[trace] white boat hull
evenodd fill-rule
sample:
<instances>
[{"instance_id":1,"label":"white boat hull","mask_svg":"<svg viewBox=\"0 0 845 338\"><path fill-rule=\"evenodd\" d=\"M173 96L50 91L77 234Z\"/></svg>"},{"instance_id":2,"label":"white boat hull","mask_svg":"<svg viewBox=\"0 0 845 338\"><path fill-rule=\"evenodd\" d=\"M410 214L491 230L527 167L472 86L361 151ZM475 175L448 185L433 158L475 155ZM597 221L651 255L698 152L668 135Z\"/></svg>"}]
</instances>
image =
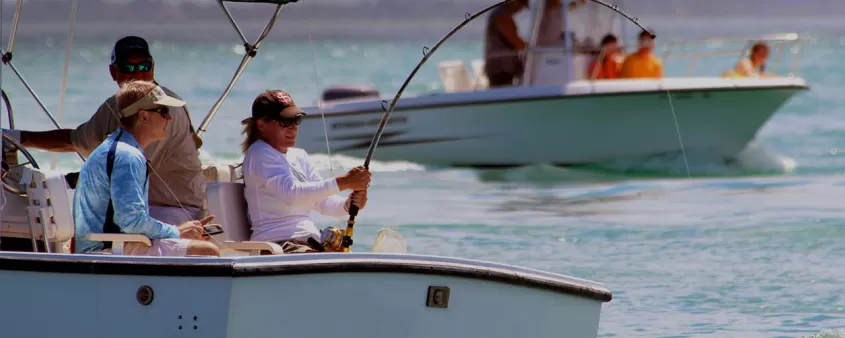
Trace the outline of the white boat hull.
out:
<instances>
[{"instance_id":1,"label":"white boat hull","mask_svg":"<svg viewBox=\"0 0 845 338\"><path fill-rule=\"evenodd\" d=\"M0 252L0 331L4 337L169 337L368 337L508 338L517 337L597 337L601 303L610 300L611 293L597 283L517 267L474 261L425 256L368 254L322 254L263 256L236 258L177 258L17 253ZM445 308L428 306L430 287L447 287L449 291ZM138 292L147 286L152 290L151 303L143 305L150 293L143 293L139 301Z\"/></svg>"},{"instance_id":2,"label":"white boat hull","mask_svg":"<svg viewBox=\"0 0 845 338\"><path fill-rule=\"evenodd\" d=\"M462 92L402 99L390 118L375 155L378 160L402 160L426 164L464 166L513 166L539 164L576 165L626 158L636 158L681 151L672 111L673 105L685 149L730 158L743 150L769 118L797 93L808 89L803 80L790 78L766 80L705 78L670 78L661 80L620 80L593 82L579 81L563 87L519 88L494 89L474 92ZM324 107L324 113L332 152L356 156L365 155L383 113L380 101L363 101ZM309 108L309 119L302 124L297 145L311 153L326 153L326 145L320 109Z\"/></svg>"}]
</instances>

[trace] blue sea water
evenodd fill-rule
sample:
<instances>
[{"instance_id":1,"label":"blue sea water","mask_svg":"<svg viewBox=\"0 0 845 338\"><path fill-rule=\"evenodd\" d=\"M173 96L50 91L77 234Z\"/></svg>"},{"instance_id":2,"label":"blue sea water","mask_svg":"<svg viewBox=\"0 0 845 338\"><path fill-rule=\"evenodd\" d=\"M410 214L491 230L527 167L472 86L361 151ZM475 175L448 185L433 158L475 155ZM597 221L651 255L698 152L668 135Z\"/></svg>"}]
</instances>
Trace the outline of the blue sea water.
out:
<instances>
[{"instance_id":1,"label":"blue sea water","mask_svg":"<svg viewBox=\"0 0 845 338\"><path fill-rule=\"evenodd\" d=\"M706 156L689 158L693 176L688 178L681 155L567 170L543 165L507 170L481 170L434 168L408 162L381 162L376 155L369 205L359 215L355 243L371 243L377 230L388 226L404 234L411 252L472 258L521 265L603 282L614 293L614 300L603 307L600 337L747 337L844 336L845 322L845 270L836 268L845 251L845 222L843 216L845 129L845 96L841 95L845 71L845 37L812 34L804 43L796 73L807 80L812 90L791 100L762 129L756 139L735 163L729 165ZM310 105L319 95L314 72L318 71L320 87L350 83L370 84L391 96L422 56L420 42L384 41L278 40L264 46L234 88L204 135L203 157L207 162L238 163L239 121L248 114L253 97L266 88L284 88L302 105ZM69 128L85 121L117 87L110 79L106 66L113 40L75 40L63 109L59 109L64 53L64 41L30 39L16 42L14 64L62 125ZM163 40L152 41L158 81L176 91L189 103L195 125L199 124L228 82L242 55L237 41L216 43ZM441 89L436 69L437 61L459 58L467 61L480 57L481 43L467 41L445 44L413 80L407 95ZM17 129L44 130L53 126L13 74L4 68L2 82L12 101ZM326 175L359 165L363 159L337 155L331 157L314 155ZM694 74L717 74L733 64L737 56L698 59ZM77 170L81 161L70 153L57 156L58 169ZM668 74L686 75L689 61L667 62ZM50 167L51 154L34 151L41 167ZM714 50L724 46L713 42L696 50ZM321 219L325 226L337 220Z\"/></svg>"}]
</instances>

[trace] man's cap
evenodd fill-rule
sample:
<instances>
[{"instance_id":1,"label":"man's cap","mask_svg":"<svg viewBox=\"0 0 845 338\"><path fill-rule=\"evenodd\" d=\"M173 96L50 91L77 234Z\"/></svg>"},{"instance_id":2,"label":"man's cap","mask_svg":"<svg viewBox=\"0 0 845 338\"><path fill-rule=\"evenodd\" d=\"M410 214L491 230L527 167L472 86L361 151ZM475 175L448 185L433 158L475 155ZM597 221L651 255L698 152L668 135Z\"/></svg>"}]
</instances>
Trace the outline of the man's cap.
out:
<instances>
[{"instance_id":1,"label":"man's cap","mask_svg":"<svg viewBox=\"0 0 845 338\"><path fill-rule=\"evenodd\" d=\"M252 107L252 117L242 120L242 124L246 124L251 120L255 120L265 118L277 118L283 116L287 116L291 117L299 115L307 115L303 110L296 106L292 98L287 92L280 90L266 90L257 96L254 101Z\"/></svg>"},{"instance_id":2,"label":"man's cap","mask_svg":"<svg viewBox=\"0 0 845 338\"><path fill-rule=\"evenodd\" d=\"M155 88L138 100L129 106L121 110L120 114L123 118L131 116L138 113L141 110L153 109L159 105L171 107L182 107L186 105L186 103L180 100L166 94L164 90L160 86L156 86Z\"/></svg>"},{"instance_id":3,"label":"man's cap","mask_svg":"<svg viewBox=\"0 0 845 338\"><path fill-rule=\"evenodd\" d=\"M152 57L149 50L149 45L143 38L135 36L127 36L122 38L116 42L111 55L111 64L125 62L132 56L137 56Z\"/></svg>"}]
</instances>

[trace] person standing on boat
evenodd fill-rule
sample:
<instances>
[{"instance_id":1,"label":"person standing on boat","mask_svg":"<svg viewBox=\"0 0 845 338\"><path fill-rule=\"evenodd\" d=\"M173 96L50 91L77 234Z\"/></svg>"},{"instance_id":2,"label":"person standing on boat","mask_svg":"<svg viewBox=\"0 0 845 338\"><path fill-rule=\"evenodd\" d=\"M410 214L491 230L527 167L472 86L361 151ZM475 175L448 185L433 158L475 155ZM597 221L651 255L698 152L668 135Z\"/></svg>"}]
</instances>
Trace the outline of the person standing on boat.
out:
<instances>
[{"instance_id":1,"label":"person standing on boat","mask_svg":"<svg viewBox=\"0 0 845 338\"><path fill-rule=\"evenodd\" d=\"M134 81L123 84L116 96L116 106L120 127L91 152L81 169L73 203L73 215L76 227L75 236L77 253L89 253L111 249L111 242L89 241L88 235L94 233L120 233L144 235L151 240L151 246L136 242L124 243L124 254L136 256L220 256L220 251L214 244L203 240L203 224L209 222L213 217L198 221L189 221L176 226L155 219L149 215L148 197L150 168L142 150L153 142L166 139L169 124L173 121L169 109L185 106L185 102L167 95L163 89L154 83L146 81Z\"/></svg>"},{"instance_id":2,"label":"person standing on boat","mask_svg":"<svg viewBox=\"0 0 845 338\"><path fill-rule=\"evenodd\" d=\"M518 0L507 3L492 10L487 22L484 41L485 59L484 71L489 80L490 87L512 86L523 75L524 69L523 60L519 53L523 51L526 45L525 41L518 35L518 31L513 16L528 7L528 0Z\"/></svg>"},{"instance_id":3,"label":"person standing on boat","mask_svg":"<svg viewBox=\"0 0 845 338\"><path fill-rule=\"evenodd\" d=\"M654 41L651 35L648 31L642 31L638 37L638 50L628 55L624 60L618 75L619 78L660 78L664 77L662 61L652 53L654 46Z\"/></svg>"},{"instance_id":4,"label":"person standing on boat","mask_svg":"<svg viewBox=\"0 0 845 338\"><path fill-rule=\"evenodd\" d=\"M365 167L359 166L335 178L323 179L312 165L306 152L299 148L295 148L299 125L306 114L297 107L289 94L280 90L268 90L257 96L252 105L252 117L243 120L245 139L241 146L245 155L243 163L243 175L248 213L252 228L251 240L256 241L274 242L280 245L285 253L299 253L321 251L321 232L309 217L312 210L327 216L340 217L347 216L352 202L362 210L367 203L367 189L372 175ZM347 199L338 195L339 191L353 190Z\"/></svg>"},{"instance_id":5,"label":"person standing on boat","mask_svg":"<svg viewBox=\"0 0 845 338\"><path fill-rule=\"evenodd\" d=\"M195 136L187 106L170 108L172 120L167 130L167 137L160 141L152 142L144 148L145 157L150 160L153 171L150 186L150 213L154 218L167 223L178 224L199 218L204 198L202 187L204 180L198 149L201 145L201 140ZM120 127L116 96L112 96L102 103L95 114L86 122L73 129L59 129L46 131L2 130L17 140L24 146L55 152L77 152L86 157L112 133ZM121 87L128 82L138 80L155 82L154 77L155 64L147 43L142 37L128 36L117 41L112 51L109 71L113 80ZM168 95L180 99L182 99L167 87L161 87Z\"/></svg>"}]
</instances>

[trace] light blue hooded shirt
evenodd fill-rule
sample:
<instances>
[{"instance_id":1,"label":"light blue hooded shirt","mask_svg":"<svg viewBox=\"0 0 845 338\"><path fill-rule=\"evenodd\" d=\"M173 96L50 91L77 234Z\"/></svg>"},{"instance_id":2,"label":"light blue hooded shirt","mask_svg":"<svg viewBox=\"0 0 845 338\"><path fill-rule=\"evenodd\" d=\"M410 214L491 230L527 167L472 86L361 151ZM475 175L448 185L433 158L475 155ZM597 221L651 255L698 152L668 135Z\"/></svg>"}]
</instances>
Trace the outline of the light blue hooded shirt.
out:
<instances>
[{"instance_id":1,"label":"light blue hooded shirt","mask_svg":"<svg viewBox=\"0 0 845 338\"><path fill-rule=\"evenodd\" d=\"M113 221L123 233L144 235L151 239L179 238L180 234L176 226L161 222L149 216L148 196L149 182L147 178L147 161L140 145L131 133L119 128L102 142L90 155L82 167L74 195L73 212L75 224L76 253L85 253L103 250L103 242L85 240L89 233L103 233L109 199L111 196L114 213ZM111 180L107 174L107 154L119 134L120 140L116 148Z\"/></svg>"}]
</instances>

